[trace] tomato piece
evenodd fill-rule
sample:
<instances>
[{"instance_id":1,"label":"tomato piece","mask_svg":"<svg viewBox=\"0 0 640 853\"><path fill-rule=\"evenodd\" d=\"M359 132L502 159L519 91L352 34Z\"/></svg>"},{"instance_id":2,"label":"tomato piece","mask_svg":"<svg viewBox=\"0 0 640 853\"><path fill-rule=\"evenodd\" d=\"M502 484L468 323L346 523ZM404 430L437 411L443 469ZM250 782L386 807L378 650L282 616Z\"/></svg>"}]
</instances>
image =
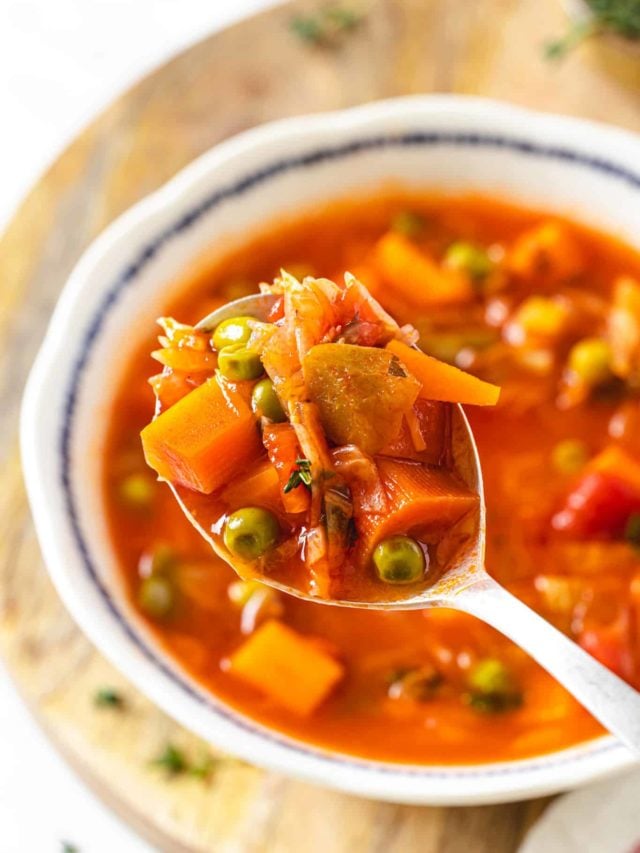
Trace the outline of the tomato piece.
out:
<instances>
[{"instance_id":1,"label":"tomato piece","mask_svg":"<svg viewBox=\"0 0 640 853\"><path fill-rule=\"evenodd\" d=\"M634 675L634 660L632 648L629 614L627 610L623 610L614 621L604 625L594 625L586 626L578 636L578 644L606 667L626 680L631 680Z\"/></svg>"},{"instance_id":2,"label":"tomato piece","mask_svg":"<svg viewBox=\"0 0 640 853\"><path fill-rule=\"evenodd\" d=\"M578 538L620 538L624 533L628 519L633 513L640 512L640 493L633 485L607 473L599 471L590 471L581 478L576 486L568 495L563 506L552 517L551 524L555 531Z\"/></svg>"}]
</instances>

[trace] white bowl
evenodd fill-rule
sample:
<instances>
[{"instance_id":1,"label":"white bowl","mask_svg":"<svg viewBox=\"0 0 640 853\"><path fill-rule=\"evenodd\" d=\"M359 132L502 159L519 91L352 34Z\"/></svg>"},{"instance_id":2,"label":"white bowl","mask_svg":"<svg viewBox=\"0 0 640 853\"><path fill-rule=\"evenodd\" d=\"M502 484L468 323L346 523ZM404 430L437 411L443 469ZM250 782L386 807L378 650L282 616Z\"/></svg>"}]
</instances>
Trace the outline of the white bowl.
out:
<instances>
[{"instance_id":1,"label":"white bowl","mask_svg":"<svg viewBox=\"0 0 640 853\"><path fill-rule=\"evenodd\" d=\"M603 126L471 98L429 96L394 100L341 112L293 119L263 126L222 144L194 162L167 185L117 220L82 257L62 294L27 387L22 414L22 454L29 496L44 557L61 597L86 634L133 683L175 719L204 738L250 762L355 794L398 802L438 804L478 804L519 799L566 789L617 771L632 763L629 753L609 737L532 759L470 766L416 766L370 761L317 748L263 727L207 693L167 659L124 602L102 515L98 474L105 413L126 360L136 342L135 326L149 330L168 289L193 257L215 244L222 248L265 223L320 201L393 181L410 187L454 193L473 190L523 202L529 207L557 211L640 244L640 141L634 135Z\"/></svg>"}]
</instances>

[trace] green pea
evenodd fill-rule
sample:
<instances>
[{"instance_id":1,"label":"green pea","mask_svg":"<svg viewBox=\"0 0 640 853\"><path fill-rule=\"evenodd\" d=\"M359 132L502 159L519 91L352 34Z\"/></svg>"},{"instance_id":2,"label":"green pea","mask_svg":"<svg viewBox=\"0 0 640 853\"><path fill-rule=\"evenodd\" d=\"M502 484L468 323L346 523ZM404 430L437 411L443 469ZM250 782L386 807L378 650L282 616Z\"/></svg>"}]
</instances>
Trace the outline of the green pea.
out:
<instances>
[{"instance_id":1,"label":"green pea","mask_svg":"<svg viewBox=\"0 0 640 853\"><path fill-rule=\"evenodd\" d=\"M248 349L241 344L237 344L225 347L219 351L218 360L218 367L222 375L227 379L233 381L251 380L259 378L264 371L260 357L258 353Z\"/></svg>"},{"instance_id":2,"label":"green pea","mask_svg":"<svg viewBox=\"0 0 640 853\"><path fill-rule=\"evenodd\" d=\"M169 578L162 575L152 575L143 579L138 590L138 604L146 614L157 619L167 618L175 606L175 589Z\"/></svg>"},{"instance_id":3,"label":"green pea","mask_svg":"<svg viewBox=\"0 0 640 853\"><path fill-rule=\"evenodd\" d=\"M598 338L586 338L574 345L569 353L568 366L578 379L590 386L595 386L603 384L612 378L611 363L611 351L607 342Z\"/></svg>"},{"instance_id":4,"label":"green pea","mask_svg":"<svg viewBox=\"0 0 640 853\"><path fill-rule=\"evenodd\" d=\"M403 535L396 535L384 540L377 545L373 553L373 562L379 578L388 583L399 584L412 583L420 580L423 576L426 565L425 556L421 547L414 539Z\"/></svg>"},{"instance_id":5,"label":"green pea","mask_svg":"<svg viewBox=\"0 0 640 853\"><path fill-rule=\"evenodd\" d=\"M464 273L474 280L481 280L492 272L494 265L486 251L481 247L466 241L457 241L450 245L444 257L444 263L447 267Z\"/></svg>"},{"instance_id":6,"label":"green pea","mask_svg":"<svg viewBox=\"0 0 640 853\"><path fill-rule=\"evenodd\" d=\"M589 458L589 450L586 444L582 441L575 439L566 439L556 444L552 451L551 461L554 467L559 473L569 475L579 472L584 466Z\"/></svg>"},{"instance_id":7,"label":"green pea","mask_svg":"<svg viewBox=\"0 0 640 853\"><path fill-rule=\"evenodd\" d=\"M477 662L471 669L469 673L468 680L469 687L476 692L484 694L493 694L510 692L513 687L513 679L508 669L499 659L493 658L486 658Z\"/></svg>"},{"instance_id":8,"label":"green pea","mask_svg":"<svg viewBox=\"0 0 640 853\"><path fill-rule=\"evenodd\" d=\"M219 351L228 346L247 343L251 335L252 329L252 324L256 322L255 318L248 316L239 316L222 321L216 328L212 337L212 342L215 349Z\"/></svg>"},{"instance_id":9,"label":"green pea","mask_svg":"<svg viewBox=\"0 0 640 853\"><path fill-rule=\"evenodd\" d=\"M268 378L264 378L254 386L251 399L253 411L257 414L265 417L276 423L282 422L286 420L286 416L279 399L275 391L272 381Z\"/></svg>"},{"instance_id":10,"label":"green pea","mask_svg":"<svg viewBox=\"0 0 640 853\"><path fill-rule=\"evenodd\" d=\"M421 214L409 210L398 212L393 218L391 222L391 229L411 239L419 237L424 232L426 224L425 218Z\"/></svg>"},{"instance_id":11,"label":"green pea","mask_svg":"<svg viewBox=\"0 0 640 853\"><path fill-rule=\"evenodd\" d=\"M226 547L232 554L244 560L256 560L275 545L279 536L279 528L277 520L271 512L259 507L247 507L236 511L229 516L226 522L223 539Z\"/></svg>"},{"instance_id":12,"label":"green pea","mask_svg":"<svg viewBox=\"0 0 640 853\"><path fill-rule=\"evenodd\" d=\"M146 474L142 473L133 473L124 478L119 484L118 489L118 493L121 501L129 507L136 510L143 510L149 508L155 496L155 485L153 479Z\"/></svg>"},{"instance_id":13,"label":"green pea","mask_svg":"<svg viewBox=\"0 0 640 853\"><path fill-rule=\"evenodd\" d=\"M147 574L165 574L173 570L177 563L177 557L175 552L169 545L163 544L158 544L148 558L147 568Z\"/></svg>"},{"instance_id":14,"label":"green pea","mask_svg":"<svg viewBox=\"0 0 640 853\"><path fill-rule=\"evenodd\" d=\"M486 658L477 662L470 671L468 677L468 686L470 691L466 698L467 703L475 710L481 713L498 713L517 708L522 702L522 695L511 672L498 658Z\"/></svg>"}]
</instances>

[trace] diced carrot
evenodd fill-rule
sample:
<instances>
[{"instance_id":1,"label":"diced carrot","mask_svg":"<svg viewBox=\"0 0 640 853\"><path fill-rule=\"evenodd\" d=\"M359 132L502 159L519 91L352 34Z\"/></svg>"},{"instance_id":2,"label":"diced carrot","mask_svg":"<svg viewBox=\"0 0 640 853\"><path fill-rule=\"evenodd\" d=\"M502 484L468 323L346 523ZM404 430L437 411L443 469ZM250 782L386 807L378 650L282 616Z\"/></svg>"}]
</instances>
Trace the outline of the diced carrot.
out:
<instances>
[{"instance_id":1,"label":"diced carrot","mask_svg":"<svg viewBox=\"0 0 640 853\"><path fill-rule=\"evenodd\" d=\"M264 427L262 437L271 463L275 469L279 478L281 495L285 510L289 513L299 513L308 511L310 500L309 491L305 485L301 483L285 494L284 489L289 481L292 474L297 469L297 461L301 456L301 451L295 431L290 424L269 424Z\"/></svg>"},{"instance_id":2,"label":"diced carrot","mask_svg":"<svg viewBox=\"0 0 640 853\"><path fill-rule=\"evenodd\" d=\"M233 510L249 505L261 506L278 511L283 509L283 496L277 471L271 462L265 462L249 475L231 483L222 493L222 497L232 511Z\"/></svg>"},{"instance_id":3,"label":"diced carrot","mask_svg":"<svg viewBox=\"0 0 640 853\"><path fill-rule=\"evenodd\" d=\"M443 269L430 257L407 238L397 232L389 232L376 244L375 255L377 267L382 275L393 287L397 295L401 295L414 305L425 308L466 301L473 297L473 289L468 278L456 271Z\"/></svg>"},{"instance_id":4,"label":"diced carrot","mask_svg":"<svg viewBox=\"0 0 640 853\"><path fill-rule=\"evenodd\" d=\"M626 276L618 279L615 284L613 296L613 300L608 323L608 335L611 351L613 372L625 380L640 370L640 282Z\"/></svg>"},{"instance_id":5,"label":"diced carrot","mask_svg":"<svg viewBox=\"0 0 640 853\"><path fill-rule=\"evenodd\" d=\"M213 372L217 365L217 355L210 351L203 351L186 348L180 349L172 347L167 347L152 352L150 355L164 366L168 367L181 372L189 373L209 371Z\"/></svg>"},{"instance_id":6,"label":"diced carrot","mask_svg":"<svg viewBox=\"0 0 640 853\"><path fill-rule=\"evenodd\" d=\"M397 356L407 369L422 385L420 396L432 400L473 405L492 406L497 403L500 393L500 388L477 378L451 365L447 364L410 347L399 340L392 340L387 345L387 349Z\"/></svg>"},{"instance_id":7,"label":"diced carrot","mask_svg":"<svg viewBox=\"0 0 640 853\"><path fill-rule=\"evenodd\" d=\"M262 625L229 659L230 672L259 690L288 710L304 716L311 714L327 697L331 691L344 676L344 667L322 649L314 639L303 636L277 620L270 620Z\"/></svg>"},{"instance_id":8,"label":"diced carrot","mask_svg":"<svg viewBox=\"0 0 640 853\"><path fill-rule=\"evenodd\" d=\"M147 463L165 480L208 494L228 482L251 461L258 457L261 447L255 417L244 401L230 389L223 390L214 376L164 412L142 430L141 437Z\"/></svg>"},{"instance_id":9,"label":"diced carrot","mask_svg":"<svg viewBox=\"0 0 640 853\"><path fill-rule=\"evenodd\" d=\"M559 222L550 221L524 232L517 238L508 255L507 264L509 271L524 278L540 277L550 281L561 281L574 277L584 269L585 261L579 245L567 226Z\"/></svg>"},{"instance_id":10,"label":"diced carrot","mask_svg":"<svg viewBox=\"0 0 640 853\"><path fill-rule=\"evenodd\" d=\"M413 412L415 420L413 428L418 430L420 436L413 436L409 423L404 423L397 437L380 451L380 455L412 460L434 465L441 465L446 454L448 444L450 413L450 409L448 405L442 402L424 399L419 399L414 403Z\"/></svg>"},{"instance_id":11,"label":"diced carrot","mask_svg":"<svg viewBox=\"0 0 640 853\"><path fill-rule=\"evenodd\" d=\"M608 474L626 483L640 494L640 461L620 446L612 444L608 446L588 463L588 470Z\"/></svg>"},{"instance_id":12,"label":"diced carrot","mask_svg":"<svg viewBox=\"0 0 640 853\"><path fill-rule=\"evenodd\" d=\"M378 541L391 535L411 532L436 533L452 526L478 504L478 498L464 484L448 471L429 468L423 465L378 457L376 461L388 500L389 510L385 514L365 516L360 522L358 531L361 537L361 553L367 557Z\"/></svg>"}]
</instances>

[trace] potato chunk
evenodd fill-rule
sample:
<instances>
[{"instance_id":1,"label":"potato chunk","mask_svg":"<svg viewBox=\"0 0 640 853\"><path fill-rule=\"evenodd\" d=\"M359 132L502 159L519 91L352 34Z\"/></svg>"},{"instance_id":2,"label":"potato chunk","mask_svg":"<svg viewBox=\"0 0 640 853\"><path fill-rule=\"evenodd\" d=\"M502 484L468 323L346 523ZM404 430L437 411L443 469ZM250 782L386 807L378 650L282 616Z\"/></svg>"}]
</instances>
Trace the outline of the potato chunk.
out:
<instances>
[{"instance_id":1,"label":"potato chunk","mask_svg":"<svg viewBox=\"0 0 640 853\"><path fill-rule=\"evenodd\" d=\"M337 445L356 444L364 453L376 454L399 434L403 413L410 410L420 390L420 383L407 373L393 354L383 349L345 344L320 344L312 348L304 358L303 371L310 397L318 407L323 427L329 439Z\"/></svg>"}]
</instances>

